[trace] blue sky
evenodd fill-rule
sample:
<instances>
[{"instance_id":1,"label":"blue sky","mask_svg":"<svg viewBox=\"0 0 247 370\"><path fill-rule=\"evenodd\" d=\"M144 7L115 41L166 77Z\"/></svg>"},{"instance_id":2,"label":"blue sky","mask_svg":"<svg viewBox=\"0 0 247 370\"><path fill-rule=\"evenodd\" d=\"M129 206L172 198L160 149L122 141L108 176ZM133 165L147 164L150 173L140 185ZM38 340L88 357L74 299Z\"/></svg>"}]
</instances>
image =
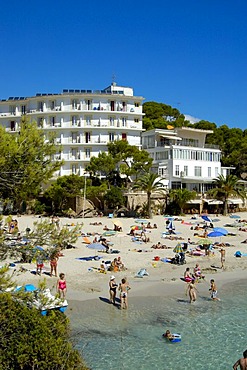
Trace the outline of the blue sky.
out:
<instances>
[{"instance_id":1,"label":"blue sky","mask_svg":"<svg viewBox=\"0 0 247 370\"><path fill-rule=\"evenodd\" d=\"M182 113L213 122L219 126L223 124L233 127L247 128L247 115L246 111L247 95L247 0L182 0L145 2L132 0L82 1L84 0L58 1L15 0L2 3L0 15L1 48L0 69L1 73L0 86L0 100L12 96L34 96L37 92L46 93L59 93L64 89L103 89L111 83L113 74L119 85L134 87L134 94L145 97L145 101L163 102L179 109Z\"/></svg>"}]
</instances>

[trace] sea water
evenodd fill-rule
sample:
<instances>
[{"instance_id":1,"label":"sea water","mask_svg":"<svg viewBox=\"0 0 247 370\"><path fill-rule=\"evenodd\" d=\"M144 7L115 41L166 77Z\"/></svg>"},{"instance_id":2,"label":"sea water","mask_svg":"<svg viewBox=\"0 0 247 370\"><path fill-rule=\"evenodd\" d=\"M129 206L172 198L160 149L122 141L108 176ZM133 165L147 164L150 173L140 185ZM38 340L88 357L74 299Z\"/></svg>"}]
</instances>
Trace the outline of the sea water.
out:
<instances>
[{"instance_id":1,"label":"sea water","mask_svg":"<svg viewBox=\"0 0 247 370\"><path fill-rule=\"evenodd\" d=\"M211 370L222 369L230 369L247 347L247 317L246 306L247 288L244 280L225 285L220 292L221 301L212 301L208 296L199 296L197 301L192 304L188 304L188 298L184 297L180 299L159 297L139 298L129 298L129 310L120 310L109 304L103 297L97 301L82 302L69 313L75 343L90 368L103 370L120 369L140 370L163 369L175 370L194 369ZM168 329L174 333L180 333L182 337L181 343L170 343L161 336Z\"/></svg>"}]
</instances>

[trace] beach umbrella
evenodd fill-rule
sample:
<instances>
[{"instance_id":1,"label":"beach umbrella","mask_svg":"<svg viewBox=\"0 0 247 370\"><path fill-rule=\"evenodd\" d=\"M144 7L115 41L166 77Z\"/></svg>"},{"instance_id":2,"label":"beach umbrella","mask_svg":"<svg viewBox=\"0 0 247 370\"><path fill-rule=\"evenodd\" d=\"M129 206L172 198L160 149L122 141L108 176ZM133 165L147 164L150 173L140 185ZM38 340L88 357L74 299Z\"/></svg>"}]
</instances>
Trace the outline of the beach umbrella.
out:
<instances>
[{"instance_id":1,"label":"beach umbrella","mask_svg":"<svg viewBox=\"0 0 247 370\"><path fill-rule=\"evenodd\" d=\"M112 220L112 223L118 227L121 227L122 229L123 225L122 222L119 220Z\"/></svg>"},{"instance_id":2,"label":"beach umbrella","mask_svg":"<svg viewBox=\"0 0 247 370\"><path fill-rule=\"evenodd\" d=\"M234 219L238 219L242 218L238 215L234 214L229 216L231 217L230 218Z\"/></svg>"},{"instance_id":3,"label":"beach umbrella","mask_svg":"<svg viewBox=\"0 0 247 370\"><path fill-rule=\"evenodd\" d=\"M209 237L221 237L227 235L223 233L218 231L213 231L209 233L208 236Z\"/></svg>"},{"instance_id":4,"label":"beach umbrella","mask_svg":"<svg viewBox=\"0 0 247 370\"><path fill-rule=\"evenodd\" d=\"M87 248L97 251L95 250L101 251L105 251L106 249L106 247L100 243L90 243L92 244L89 244L88 243Z\"/></svg>"},{"instance_id":5,"label":"beach umbrella","mask_svg":"<svg viewBox=\"0 0 247 370\"><path fill-rule=\"evenodd\" d=\"M223 235L227 235L228 233L228 232L225 228L217 227L218 228L214 228L213 231L215 232L219 232L223 234Z\"/></svg>"},{"instance_id":6,"label":"beach umbrella","mask_svg":"<svg viewBox=\"0 0 247 370\"><path fill-rule=\"evenodd\" d=\"M145 219L137 219L136 218L135 223L148 223L149 221Z\"/></svg>"},{"instance_id":7,"label":"beach umbrella","mask_svg":"<svg viewBox=\"0 0 247 370\"><path fill-rule=\"evenodd\" d=\"M212 219L208 216L206 215L202 215L201 217L204 221L212 223Z\"/></svg>"},{"instance_id":8,"label":"beach umbrella","mask_svg":"<svg viewBox=\"0 0 247 370\"><path fill-rule=\"evenodd\" d=\"M142 227L138 225L132 225L131 228L133 230L142 230Z\"/></svg>"},{"instance_id":9,"label":"beach umbrella","mask_svg":"<svg viewBox=\"0 0 247 370\"><path fill-rule=\"evenodd\" d=\"M168 225L166 227L167 230L175 230L175 225L174 227L173 221L170 221Z\"/></svg>"},{"instance_id":10,"label":"beach umbrella","mask_svg":"<svg viewBox=\"0 0 247 370\"><path fill-rule=\"evenodd\" d=\"M204 245L208 245L212 244L212 240L211 240L207 238L201 238L200 236L201 242L200 244Z\"/></svg>"},{"instance_id":11,"label":"beach umbrella","mask_svg":"<svg viewBox=\"0 0 247 370\"><path fill-rule=\"evenodd\" d=\"M173 250L174 253L183 253L184 252L182 247L181 243L178 243Z\"/></svg>"}]
</instances>

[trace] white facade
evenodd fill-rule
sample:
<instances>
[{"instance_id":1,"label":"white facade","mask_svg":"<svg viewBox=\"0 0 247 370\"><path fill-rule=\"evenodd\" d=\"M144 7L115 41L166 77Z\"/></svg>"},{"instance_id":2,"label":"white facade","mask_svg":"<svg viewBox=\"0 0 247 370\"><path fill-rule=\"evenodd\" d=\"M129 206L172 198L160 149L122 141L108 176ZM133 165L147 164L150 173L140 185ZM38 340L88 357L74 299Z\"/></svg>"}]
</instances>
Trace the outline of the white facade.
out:
<instances>
[{"instance_id":1,"label":"white facade","mask_svg":"<svg viewBox=\"0 0 247 370\"><path fill-rule=\"evenodd\" d=\"M196 190L197 192L204 193L212 187L212 182L221 172L221 150L214 145L209 145L205 144L206 135L214 132L210 130L201 130L192 128L182 127L169 130L164 130L158 129L147 131L142 134L142 145L143 149L147 150L153 159L153 171L159 174L167 188L186 188L190 190Z\"/></svg>"},{"instance_id":2,"label":"white facade","mask_svg":"<svg viewBox=\"0 0 247 370\"><path fill-rule=\"evenodd\" d=\"M58 144L61 144L61 154L56 154L55 159L64 159L64 164L58 174L59 176L73 174L83 175L86 167L89 163L92 156L98 156L99 152L107 151L107 143L116 140L123 139L128 141L130 145L135 145L141 148L142 116L143 118L142 107L143 97L133 96L133 88L117 86L115 83L103 90L91 91L93 90L65 90L60 94L38 94L34 97L10 97L9 99L0 101L0 125L6 128L7 131L14 132L18 130L22 115L25 115L32 121L36 121L39 127L42 127L46 133L51 132L55 132Z\"/></svg>"}]
</instances>

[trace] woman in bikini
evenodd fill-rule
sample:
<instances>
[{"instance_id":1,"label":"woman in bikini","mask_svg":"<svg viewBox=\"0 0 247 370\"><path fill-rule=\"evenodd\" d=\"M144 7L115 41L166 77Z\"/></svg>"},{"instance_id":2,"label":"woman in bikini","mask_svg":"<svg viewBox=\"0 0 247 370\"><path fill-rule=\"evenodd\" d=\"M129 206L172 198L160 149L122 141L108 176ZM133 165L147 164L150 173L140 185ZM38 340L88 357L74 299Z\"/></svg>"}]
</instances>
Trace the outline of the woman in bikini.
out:
<instances>
[{"instance_id":1,"label":"woman in bikini","mask_svg":"<svg viewBox=\"0 0 247 370\"><path fill-rule=\"evenodd\" d=\"M52 278L53 271L54 273L57 278L57 265L58 257L58 253L57 251L53 253L50 258L50 275Z\"/></svg>"},{"instance_id":2,"label":"woman in bikini","mask_svg":"<svg viewBox=\"0 0 247 370\"><path fill-rule=\"evenodd\" d=\"M186 292L186 296L188 291L189 291L190 303L195 302L197 298L196 292L198 292L194 284L194 281L192 281L189 283L188 284Z\"/></svg>"},{"instance_id":3,"label":"woman in bikini","mask_svg":"<svg viewBox=\"0 0 247 370\"><path fill-rule=\"evenodd\" d=\"M127 281L123 278L121 281L120 285L119 283L120 297L121 305L121 309L127 309L128 307L128 301L127 296L128 290L130 290L131 289Z\"/></svg>"},{"instance_id":4,"label":"woman in bikini","mask_svg":"<svg viewBox=\"0 0 247 370\"><path fill-rule=\"evenodd\" d=\"M57 289L59 296L60 299L62 297L64 299L65 299L65 295L67 291L67 286L65 278L65 274L64 273L60 273L59 278L57 282Z\"/></svg>"},{"instance_id":5,"label":"woman in bikini","mask_svg":"<svg viewBox=\"0 0 247 370\"><path fill-rule=\"evenodd\" d=\"M109 282L109 288L110 298L110 302L114 304L115 305L116 296L117 290L118 285L115 280L115 276L112 275Z\"/></svg>"}]
</instances>

